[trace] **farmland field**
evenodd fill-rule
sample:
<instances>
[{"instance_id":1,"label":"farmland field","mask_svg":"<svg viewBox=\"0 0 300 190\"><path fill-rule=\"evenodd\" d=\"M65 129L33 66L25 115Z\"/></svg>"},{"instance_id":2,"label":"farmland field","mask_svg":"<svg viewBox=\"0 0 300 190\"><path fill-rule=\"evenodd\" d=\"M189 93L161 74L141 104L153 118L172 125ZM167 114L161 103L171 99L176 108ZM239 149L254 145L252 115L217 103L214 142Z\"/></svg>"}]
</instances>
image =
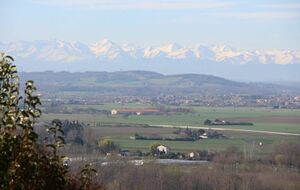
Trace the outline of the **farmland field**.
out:
<instances>
[{"instance_id":1,"label":"farmland field","mask_svg":"<svg viewBox=\"0 0 300 190\"><path fill-rule=\"evenodd\" d=\"M175 130L172 128L146 128L124 127L94 127L93 129L94 133L99 135L99 138L108 138L119 144L122 148L126 149L147 151L152 143L159 142L170 147L173 151L177 151L184 152L198 150L209 150L214 151L223 150L233 146L237 147L242 151L246 149L253 148L257 151L261 151L265 153L272 151L273 145L279 143L286 141L295 141L299 140L299 137L294 137L274 135L264 135L254 134L235 132L223 132L229 139L212 139L200 140L193 142L171 141L144 140L133 140L128 137L133 136L134 133L145 134L153 134L158 133L162 135L171 134ZM263 147L259 147L258 142L263 142Z\"/></svg>"},{"instance_id":2,"label":"farmland field","mask_svg":"<svg viewBox=\"0 0 300 190\"><path fill-rule=\"evenodd\" d=\"M168 146L174 151L183 151L183 152L195 150L223 150L234 145L241 150L249 149L249 147L255 148L256 151L260 151L264 153L270 152L275 145L284 141L296 141L300 138L294 135L294 137L279 135L271 135L243 132L229 131L223 132L229 139L215 139L199 140L194 142L164 141L140 140L133 140L129 138L135 133L144 134L150 134L171 135L175 129L171 127L169 128L154 128L132 127L103 127L104 124L114 123L116 124L120 123L135 124L164 125L206 127L203 123L206 119L229 119L249 122L253 122L254 126L220 126L224 128L241 129L280 132L293 133L300 134L300 110L296 110L280 109L276 110L268 108L229 108L191 107L195 113L175 113L155 115L130 115L126 117L119 115L114 116L101 114L66 114L58 113L44 114L42 120L62 119L77 120L88 123L92 126L98 125L98 127L92 127L95 134L102 138L107 138L111 139L124 149L138 150L147 151L153 142L160 142ZM100 110L110 110L114 108L139 108L151 107L150 105L136 104L106 104L102 105L68 105L68 109L79 108L92 108ZM259 142L263 143L264 147L258 147ZM213 126L215 128L219 127Z\"/></svg>"},{"instance_id":3,"label":"farmland field","mask_svg":"<svg viewBox=\"0 0 300 190\"><path fill-rule=\"evenodd\" d=\"M225 126L228 128L238 128L254 130L263 130L281 132L300 133L300 110L294 110L282 109L276 110L268 108L232 108L230 107L226 108L196 107L192 107L195 111L195 113L178 113L154 115L132 115L125 117L121 115L111 116L96 114L43 114L43 120L49 120L57 118L59 119L80 120L80 121L93 123L98 122L123 123L137 123L155 125L159 125L163 124L168 125L201 126L204 126L203 123L206 119L231 119L241 121L253 122L254 126ZM123 105L115 104L107 104L103 105L73 105L68 107L71 109L75 107L86 108L93 108L101 110L110 110L114 108L150 107L150 105L136 104L127 104Z\"/></svg>"}]
</instances>

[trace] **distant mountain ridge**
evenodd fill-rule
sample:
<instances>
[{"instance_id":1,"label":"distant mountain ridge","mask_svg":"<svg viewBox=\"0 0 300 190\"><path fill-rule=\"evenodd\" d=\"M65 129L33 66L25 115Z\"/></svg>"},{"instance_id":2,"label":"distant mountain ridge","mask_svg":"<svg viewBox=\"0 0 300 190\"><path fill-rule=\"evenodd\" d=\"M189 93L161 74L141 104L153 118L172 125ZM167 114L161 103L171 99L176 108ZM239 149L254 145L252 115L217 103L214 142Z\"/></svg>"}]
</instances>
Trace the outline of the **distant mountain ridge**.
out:
<instances>
[{"instance_id":1,"label":"distant mountain ridge","mask_svg":"<svg viewBox=\"0 0 300 190\"><path fill-rule=\"evenodd\" d=\"M255 50L243 51L224 45L216 45L208 46L196 45L192 47L185 47L176 43L172 43L151 47L142 47L132 44L127 44L119 45L107 39L105 39L91 45L88 45L77 41L69 42L58 40L43 40L28 42L22 41L7 43L0 43L0 50L14 57L19 70L24 71L45 71L49 70L56 71L82 71L107 71L130 70L142 70L153 71L168 74L195 73L207 74L219 76L235 80L256 81L300 81L300 51L282 50Z\"/></svg>"},{"instance_id":2,"label":"distant mountain ridge","mask_svg":"<svg viewBox=\"0 0 300 190\"><path fill-rule=\"evenodd\" d=\"M44 40L29 42L22 41L9 43L5 44L1 42L0 49L6 53L14 55L19 58L29 58L48 62L56 61L69 62L92 59L90 58L101 60L112 61L126 59L169 59L174 60L197 61L208 60L218 62L230 62L236 64L242 64L254 62L265 64L291 64L300 63L300 51L280 50L263 50L244 51L238 50L225 45L218 45L206 46L196 45L192 47L185 47L175 43L164 44L164 45L153 47L140 47L133 44L127 44L119 45L107 39L104 39L91 45L87 45L77 41L69 42L58 40Z\"/></svg>"},{"instance_id":3,"label":"distant mountain ridge","mask_svg":"<svg viewBox=\"0 0 300 190\"><path fill-rule=\"evenodd\" d=\"M146 71L121 71L117 72L44 72L20 72L21 80L25 81L31 79L38 82L38 86L41 91L51 92L51 90L58 92L73 91L94 92L102 94L127 95L152 95L156 96L162 94L185 95L197 95L201 94L208 95L238 94L257 95L282 95L286 94L293 95L300 95L300 88L296 88L288 86L264 83L250 83L238 82L222 78L209 75L195 74L188 74L166 75L158 73Z\"/></svg>"}]
</instances>

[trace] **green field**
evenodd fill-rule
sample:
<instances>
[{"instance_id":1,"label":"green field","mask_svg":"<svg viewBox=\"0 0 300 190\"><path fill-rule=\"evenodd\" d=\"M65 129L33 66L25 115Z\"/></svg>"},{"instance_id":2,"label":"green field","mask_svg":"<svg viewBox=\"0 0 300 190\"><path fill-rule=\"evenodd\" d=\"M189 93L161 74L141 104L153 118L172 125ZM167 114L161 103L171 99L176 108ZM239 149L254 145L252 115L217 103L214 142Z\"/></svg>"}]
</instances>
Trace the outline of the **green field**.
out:
<instances>
[{"instance_id":1,"label":"green field","mask_svg":"<svg viewBox=\"0 0 300 190\"><path fill-rule=\"evenodd\" d=\"M159 142L170 147L172 151L179 152L185 152L199 150L206 150L215 151L224 150L230 147L234 146L238 147L242 151L249 150L251 148L258 152L267 153L272 151L275 145L284 142L294 142L299 140L299 137L295 137L272 135L263 135L252 133L228 132L223 132L229 139L212 139L200 140L193 142L171 141L137 140L129 139L134 133L145 134L143 135L158 133L161 135L166 135L171 134L176 129L172 128L158 128L124 127L93 127L93 133L101 138L107 138L112 140L119 145L124 149L137 150L148 151L151 144L155 142ZM257 144L260 142L264 143L262 147Z\"/></svg>"},{"instance_id":2,"label":"green field","mask_svg":"<svg viewBox=\"0 0 300 190\"><path fill-rule=\"evenodd\" d=\"M204 127L203 122L207 119L213 120L217 118L253 118L265 116L297 117L300 117L300 110L275 110L268 108L219 108L197 107L193 107L196 113L191 113L187 114L181 113L166 115L131 115L127 118L121 115L111 116L96 114L44 114L42 119L46 120L59 119L79 120L84 122L88 122L92 124L96 122L115 123L135 123L155 125L159 125L163 124L168 125L195 126ZM257 121L259 122L254 122L254 126L226 126L226 128L237 128L253 130L259 130L279 132L300 133L300 123L281 122L281 123L269 121ZM107 104L103 105L74 105L70 106L70 110L73 107L87 108L91 107L99 110L103 109L110 110L113 108L119 108L124 107L128 108L135 107L149 107L149 105L135 104L117 105L119 104Z\"/></svg>"},{"instance_id":3,"label":"green field","mask_svg":"<svg viewBox=\"0 0 300 190\"><path fill-rule=\"evenodd\" d=\"M268 108L229 108L193 107L196 112L186 114L180 113L165 115L130 115L128 118L121 115L111 116L112 115L97 114L43 114L42 119L49 121L53 119L70 120L77 120L95 125L97 123L120 123L135 124L133 123L155 125L163 124L179 126L189 126L208 127L203 125L204 119L229 118L244 118L255 119L259 117L265 117L274 116L283 118L288 117L296 118L300 117L300 110L292 110L282 109L276 110ZM215 139L201 140L194 142L157 141L168 146L174 151L184 151L201 150L205 149L214 151L223 150L231 146L236 146L242 151L254 146L256 151L260 151L264 153L270 152L276 144L287 141L298 141L299 137L293 136L271 135L252 133L228 131L223 132L229 139ZM162 135L170 135L175 129L171 128L156 128L126 127L103 127L93 127L94 133L101 138L110 138L124 149L130 149L147 151L154 141L148 140L133 140L129 138L136 132L140 134L152 134L156 133ZM254 122L254 126L219 126L225 128L256 130L279 132L300 133L300 123L294 121L292 122L287 119L286 121L263 121ZM150 107L150 105L136 104L127 104L123 105L117 104L106 104L104 105L68 105L69 110L76 107L85 108L93 108L101 110L109 110L116 108ZM263 143L264 147L258 147L259 142Z\"/></svg>"}]
</instances>

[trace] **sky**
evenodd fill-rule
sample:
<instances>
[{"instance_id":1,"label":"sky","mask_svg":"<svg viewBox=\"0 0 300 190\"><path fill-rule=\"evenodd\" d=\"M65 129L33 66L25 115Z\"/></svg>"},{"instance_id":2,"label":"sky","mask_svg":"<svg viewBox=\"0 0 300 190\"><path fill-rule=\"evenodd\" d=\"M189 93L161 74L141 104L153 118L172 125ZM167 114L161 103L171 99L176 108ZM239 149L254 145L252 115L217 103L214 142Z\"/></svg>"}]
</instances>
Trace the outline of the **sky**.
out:
<instances>
[{"instance_id":1,"label":"sky","mask_svg":"<svg viewBox=\"0 0 300 190\"><path fill-rule=\"evenodd\" d=\"M245 50L260 49L279 49L300 50L300 0L29 0L28 0L0 0L0 16L1 22L0 41L5 43L22 40L27 41L55 39L70 41L79 41L89 44L95 43L103 38L107 38L119 44L126 43L133 43L141 46L156 45L173 42L188 46L198 44L208 45L217 44L223 44Z\"/></svg>"}]
</instances>

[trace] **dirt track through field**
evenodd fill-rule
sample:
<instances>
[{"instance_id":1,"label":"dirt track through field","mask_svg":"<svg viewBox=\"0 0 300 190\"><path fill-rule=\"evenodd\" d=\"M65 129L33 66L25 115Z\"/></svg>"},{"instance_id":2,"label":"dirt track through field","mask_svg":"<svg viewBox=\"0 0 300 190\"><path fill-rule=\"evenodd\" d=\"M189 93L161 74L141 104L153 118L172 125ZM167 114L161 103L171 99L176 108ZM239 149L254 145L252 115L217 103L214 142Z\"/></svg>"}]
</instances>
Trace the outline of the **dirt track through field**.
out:
<instances>
[{"instance_id":1,"label":"dirt track through field","mask_svg":"<svg viewBox=\"0 0 300 190\"><path fill-rule=\"evenodd\" d=\"M225 128L221 128L205 127L192 126L188 126L190 128L201 129L209 129L219 131L229 131L244 132L255 133L270 134L277 135L294 136L300 136L300 134L298 133L293 133L279 132L267 131L255 130L239 129ZM187 126L183 126L169 125L156 125L154 126L165 127L170 127L175 128L173 127L180 128L186 128Z\"/></svg>"}]
</instances>

